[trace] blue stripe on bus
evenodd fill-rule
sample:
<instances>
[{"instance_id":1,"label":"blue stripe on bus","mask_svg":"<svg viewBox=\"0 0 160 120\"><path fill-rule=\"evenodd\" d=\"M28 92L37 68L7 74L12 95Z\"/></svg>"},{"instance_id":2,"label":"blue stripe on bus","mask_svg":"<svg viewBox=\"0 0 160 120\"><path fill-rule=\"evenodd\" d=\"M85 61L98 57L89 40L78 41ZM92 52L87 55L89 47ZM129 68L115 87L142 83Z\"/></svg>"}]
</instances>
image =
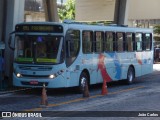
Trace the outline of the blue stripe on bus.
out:
<instances>
[{"instance_id":1,"label":"blue stripe on bus","mask_svg":"<svg viewBox=\"0 0 160 120\"><path fill-rule=\"evenodd\" d=\"M116 53L106 53L113 59L114 63L114 64L116 68L116 73L115 77L116 79L120 79L121 77L121 71L122 73L120 62Z\"/></svg>"}]
</instances>

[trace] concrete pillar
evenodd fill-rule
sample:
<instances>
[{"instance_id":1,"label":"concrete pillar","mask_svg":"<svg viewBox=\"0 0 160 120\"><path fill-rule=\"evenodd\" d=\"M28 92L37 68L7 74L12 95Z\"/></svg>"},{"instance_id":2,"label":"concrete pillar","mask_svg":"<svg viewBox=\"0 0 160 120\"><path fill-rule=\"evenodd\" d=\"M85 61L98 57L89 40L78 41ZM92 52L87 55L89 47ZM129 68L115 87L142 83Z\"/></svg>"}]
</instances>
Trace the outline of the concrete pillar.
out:
<instances>
[{"instance_id":1,"label":"concrete pillar","mask_svg":"<svg viewBox=\"0 0 160 120\"><path fill-rule=\"evenodd\" d=\"M23 22L24 20L24 4L25 0L4 0L7 2L6 7L6 17L5 15L6 19L3 23L4 25L5 23L5 29L6 27L5 34L5 76L9 77L10 78L9 83L10 86L12 83L11 79L12 77L12 73L13 69L12 71L13 55L13 51L10 50L8 45L9 33L13 32L14 29L16 24L20 22Z\"/></svg>"},{"instance_id":2,"label":"concrete pillar","mask_svg":"<svg viewBox=\"0 0 160 120\"><path fill-rule=\"evenodd\" d=\"M57 8L57 0L43 0L45 11L45 13L46 21L50 21L51 23L51 21L55 22L59 22L59 20Z\"/></svg>"},{"instance_id":3,"label":"concrete pillar","mask_svg":"<svg viewBox=\"0 0 160 120\"><path fill-rule=\"evenodd\" d=\"M114 21L115 24L126 25L128 24L128 16L129 4L130 0L116 0L115 4L115 8Z\"/></svg>"},{"instance_id":4,"label":"concrete pillar","mask_svg":"<svg viewBox=\"0 0 160 120\"><path fill-rule=\"evenodd\" d=\"M3 19L4 17L3 18L4 14L3 16L4 10L3 12L4 6L4 0L0 0L0 41L2 41L3 27Z\"/></svg>"}]
</instances>

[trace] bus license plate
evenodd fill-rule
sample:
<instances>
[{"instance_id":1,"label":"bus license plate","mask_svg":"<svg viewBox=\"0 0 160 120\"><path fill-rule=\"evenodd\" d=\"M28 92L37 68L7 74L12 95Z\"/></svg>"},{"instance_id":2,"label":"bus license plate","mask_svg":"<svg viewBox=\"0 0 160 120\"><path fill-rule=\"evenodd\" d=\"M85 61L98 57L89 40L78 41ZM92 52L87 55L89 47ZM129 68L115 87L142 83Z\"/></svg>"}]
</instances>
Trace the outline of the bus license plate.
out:
<instances>
[{"instance_id":1,"label":"bus license plate","mask_svg":"<svg viewBox=\"0 0 160 120\"><path fill-rule=\"evenodd\" d=\"M38 81L30 81L30 84L35 85L39 84L38 83Z\"/></svg>"}]
</instances>

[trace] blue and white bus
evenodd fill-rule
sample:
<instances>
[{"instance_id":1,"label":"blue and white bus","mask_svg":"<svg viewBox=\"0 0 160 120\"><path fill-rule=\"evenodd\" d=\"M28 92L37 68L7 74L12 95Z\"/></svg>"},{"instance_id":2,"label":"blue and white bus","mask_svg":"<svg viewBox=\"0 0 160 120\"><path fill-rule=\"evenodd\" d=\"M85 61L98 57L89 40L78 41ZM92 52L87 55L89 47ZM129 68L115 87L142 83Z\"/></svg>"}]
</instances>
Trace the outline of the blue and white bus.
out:
<instances>
[{"instance_id":1,"label":"blue and white bus","mask_svg":"<svg viewBox=\"0 0 160 120\"><path fill-rule=\"evenodd\" d=\"M79 86L80 90L82 90L86 81L90 85L104 82L103 81L103 78L107 79L107 82L127 79L125 80L130 84L132 83L135 77L141 76L153 72L153 33L152 29L136 28L131 28L123 26L107 26L80 24L72 22L65 23L43 22L29 22L25 23L17 24L15 28L14 34L15 38L14 40L14 44L13 84L14 86L25 87L42 87L44 83L47 88L61 88Z\"/></svg>"}]
</instances>

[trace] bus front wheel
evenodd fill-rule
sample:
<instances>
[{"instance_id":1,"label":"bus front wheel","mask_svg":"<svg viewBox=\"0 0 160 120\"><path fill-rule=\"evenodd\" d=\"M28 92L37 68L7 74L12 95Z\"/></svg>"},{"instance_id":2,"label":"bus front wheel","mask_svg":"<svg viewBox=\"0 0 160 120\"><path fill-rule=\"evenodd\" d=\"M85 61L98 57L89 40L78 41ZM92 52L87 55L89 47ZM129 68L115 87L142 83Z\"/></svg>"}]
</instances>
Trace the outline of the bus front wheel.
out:
<instances>
[{"instance_id":1,"label":"bus front wheel","mask_svg":"<svg viewBox=\"0 0 160 120\"><path fill-rule=\"evenodd\" d=\"M88 75L84 72L82 72L80 76L79 83L79 90L77 90L81 93L83 93L86 85L89 87L88 84L89 86L88 81ZM86 83L87 81L87 85Z\"/></svg>"},{"instance_id":2,"label":"bus front wheel","mask_svg":"<svg viewBox=\"0 0 160 120\"><path fill-rule=\"evenodd\" d=\"M126 79L127 84L132 84L134 79L135 75L133 67L129 67L127 75L127 81Z\"/></svg>"}]
</instances>

